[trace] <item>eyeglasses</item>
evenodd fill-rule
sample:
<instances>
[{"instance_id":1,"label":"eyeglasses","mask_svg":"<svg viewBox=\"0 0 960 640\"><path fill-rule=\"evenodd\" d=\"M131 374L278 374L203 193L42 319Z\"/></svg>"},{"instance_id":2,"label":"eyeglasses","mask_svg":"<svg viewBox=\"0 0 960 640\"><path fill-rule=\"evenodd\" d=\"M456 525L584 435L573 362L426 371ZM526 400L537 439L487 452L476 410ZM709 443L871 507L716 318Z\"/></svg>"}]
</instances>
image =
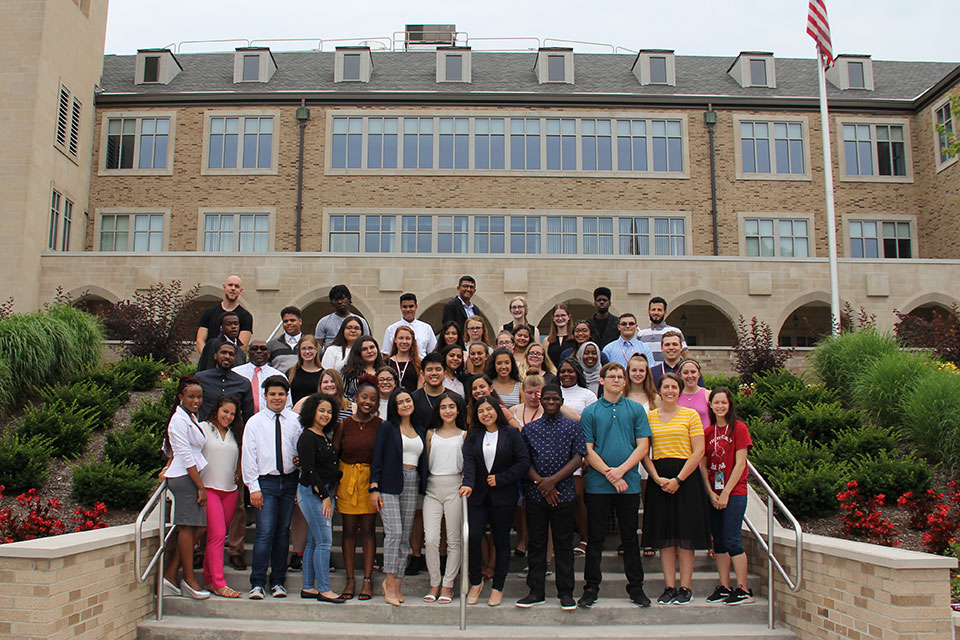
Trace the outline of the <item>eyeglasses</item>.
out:
<instances>
[{"instance_id":1,"label":"eyeglasses","mask_svg":"<svg viewBox=\"0 0 960 640\"><path fill-rule=\"evenodd\" d=\"M248 351L269 351L269 348L265 345L256 345L248 347Z\"/></svg>"},{"instance_id":2,"label":"eyeglasses","mask_svg":"<svg viewBox=\"0 0 960 640\"><path fill-rule=\"evenodd\" d=\"M622 321L618 324L621 326L628 327L632 326L636 326L638 324L635 322L626 321Z\"/></svg>"},{"instance_id":3,"label":"eyeglasses","mask_svg":"<svg viewBox=\"0 0 960 640\"><path fill-rule=\"evenodd\" d=\"M528 358L543 358L544 354L540 352L536 351L532 351L528 353Z\"/></svg>"}]
</instances>

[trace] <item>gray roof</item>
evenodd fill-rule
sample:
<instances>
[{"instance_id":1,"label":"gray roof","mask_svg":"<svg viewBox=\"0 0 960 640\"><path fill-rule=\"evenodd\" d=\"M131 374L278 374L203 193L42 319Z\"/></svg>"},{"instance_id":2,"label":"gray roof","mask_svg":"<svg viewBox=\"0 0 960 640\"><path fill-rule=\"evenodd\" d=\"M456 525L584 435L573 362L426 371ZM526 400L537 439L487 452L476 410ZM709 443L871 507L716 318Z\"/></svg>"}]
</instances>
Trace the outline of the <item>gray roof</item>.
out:
<instances>
[{"instance_id":1,"label":"gray roof","mask_svg":"<svg viewBox=\"0 0 960 640\"><path fill-rule=\"evenodd\" d=\"M472 83L436 83L436 52L371 52L374 68L370 82L334 83L335 52L273 52L278 69L268 83L233 83L234 53L183 53L176 56L183 70L167 85L134 85L135 55L106 55L104 60L101 101L109 101L111 94L135 94L143 100L152 95L174 99L172 95L217 93L224 98L236 99L246 94L294 93L299 94L349 94L354 99L365 94L422 94L428 102L432 96L470 99L470 94L525 95L590 98L643 96L680 99L700 96L766 100L818 97L816 61L812 59L775 58L777 88L741 87L727 72L735 57L675 56L677 86L641 85L631 71L636 55L574 53L575 84L538 84L534 68L537 52L507 53L474 51L471 58ZM907 62L874 60L873 67L875 91L839 90L828 82L828 95L831 99L872 102L914 100L960 67L956 62Z\"/></svg>"}]
</instances>

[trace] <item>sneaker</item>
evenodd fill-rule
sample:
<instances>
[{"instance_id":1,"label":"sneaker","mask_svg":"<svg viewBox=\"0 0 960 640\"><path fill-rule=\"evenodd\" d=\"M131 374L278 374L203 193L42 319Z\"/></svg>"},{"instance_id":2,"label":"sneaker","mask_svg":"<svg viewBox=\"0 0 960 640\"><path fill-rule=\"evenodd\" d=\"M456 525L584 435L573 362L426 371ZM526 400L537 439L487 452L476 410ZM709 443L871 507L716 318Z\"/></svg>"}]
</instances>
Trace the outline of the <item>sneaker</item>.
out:
<instances>
[{"instance_id":1,"label":"sneaker","mask_svg":"<svg viewBox=\"0 0 960 640\"><path fill-rule=\"evenodd\" d=\"M258 600L263 600L265 597L265 589L261 586L255 586L249 591L248 595L249 599Z\"/></svg>"},{"instance_id":2,"label":"sneaker","mask_svg":"<svg viewBox=\"0 0 960 640\"><path fill-rule=\"evenodd\" d=\"M647 597L642 588L641 588L631 597L631 601L637 605L641 607L649 607L651 604L651 600Z\"/></svg>"},{"instance_id":3,"label":"sneaker","mask_svg":"<svg viewBox=\"0 0 960 640\"><path fill-rule=\"evenodd\" d=\"M545 599L543 595L538 595L531 592L526 596L516 602L516 606L520 608L530 608L544 603Z\"/></svg>"},{"instance_id":4,"label":"sneaker","mask_svg":"<svg viewBox=\"0 0 960 640\"><path fill-rule=\"evenodd\" d=\"M529 574L529 565L525 565L519 573L520 576L525 577Z\"/></svg>"},{"instance_id":5,"label":"sneaker","mask_svg":"<svg viewBox=\"0 0 960 640\"><path fill-rule=\"evenodd\" d=\"M570 594L564 594L559 597L561 609L565 611L574 611L577 607L577 603Z\"/></svg>"},{"instance_id":6,"label":"sneaker","mask_svg":"<svg viewBox=\"0 0 960 640\"><path fill-rule=\"evenodd\" d=\"M578 600L577 604L580 608L589 609L596 603L598 599L598 595L596 591L590 590L584 590L582 597Z\"/></svg>"},{"instance_id":7,"label":"sneaker","mask_svg":"<svg viewBox=\"0 0 960 640\"><path fill-rule=\"evenodd\" d=\"M553 575L553 571L550 563L547 563L546 566L545 576L551 576Z\"/></svg>"},{"instance_id":8,"label":"sneaker","mask_svg":"<svg viewBox=\"0 0 960 640\"><path fill-rule=\"evenodd\" d=\"M690 604L692 600L692 593L690 589L685 587L681 587L678 591L675 599L673 603L677 605L683 605Z\"/></svg>"},{"instance_id":9,"label":"sneaker","mask_svg":"<svg viewBox=\"0 0 960 640\"><path fill-rule=\"evenodd\" d=\"M271 596L275 598L283 598L287 597L287 592L284 586L279 584L271 586Z\"/></svg>"},{"instance_id":10,"label":"sneaker","mask_svg":"<svg viewBox=\"0 0 960 640\"><path fill-rule=\"evenodd\" d=\"M744 591L739 585L729 596L723 603L727 605L736 605L754 602L752 590L748 589Z\"/></svg>"},{"instance_id":11,"label":"sneaker","mask_svg":"<svg viewBox=\"0 0 960 640\"><path fill-rule=\"evenodd\" d=\"M718 585L714 590L713 593L706 598L706 603L719 604L726 600L732 593L730 589L722 585Z\"/></svg>"},{"instance_id":12,"label":"sneaker","mask_svg":"<svg viewBox=\"0 0 960 640\"><path fill-rule=\"evenodd\" d=\"M302 556L296 553L292 553L288 566L288 571L293 572L298 572L302 571Z\"/></svg>"},{"instance_id":13,"label":"sneaker","mask_svg":"<svg viewBox=\"0 0 960 640\"><path fill-rule=\"evenodd\" d=\"M670 604L676 600L678 593L676 589L672 587L667 587L659 597L657 600L658 604L665 605Z\"/></svg>"}]
</instances>

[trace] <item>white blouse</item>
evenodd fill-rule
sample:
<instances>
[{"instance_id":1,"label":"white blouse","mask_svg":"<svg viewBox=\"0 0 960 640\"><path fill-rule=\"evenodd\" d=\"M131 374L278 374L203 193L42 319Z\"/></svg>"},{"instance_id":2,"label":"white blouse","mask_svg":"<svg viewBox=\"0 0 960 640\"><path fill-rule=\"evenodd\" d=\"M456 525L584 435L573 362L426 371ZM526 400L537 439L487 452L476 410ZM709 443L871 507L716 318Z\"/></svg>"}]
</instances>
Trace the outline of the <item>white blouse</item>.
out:
<instances>
[{"instance_id":1,"label":"white blouse","mask_svg":"<svg viewBox=\"0 0 960 640\"><path fill-rule=\"evenodd\" d=\"M493 432L487 431L484 432L483 441L483 456L487 471L489 473L495 460L499 433L499 429Z\"/></svg>"},{"instance_id":2,"label":"white blouse","mask_svg":"<svg viewBox=\"0 0 960 640\"><path fill-rule=\"evenodd\" d=\"M323 369L334 369L340 372L350 354L351 349L330 345L324 351L321 361Z\"/></svg>"},{"instance_id":3,"label":"white blouse","mask_svg":"<svg viewBox=\"0 0 960 640\"><path fill-rule=\"evenodd\" d=\"M459 475L463 468L463 455L462 451L464 439L463 433L449 437L441 437L435 431L430 439L429 468L430 475Z\"/></svg>"},{"instance_id":4,"label":"white blouse","mask_svg":"<svg viewBox=\"0 0 960 640\"><path fill-rule=\"evenodd\" d=\"M225 437L221 438L218 428L211 423L206 421L201 423L207 438L203 449L203 453L208 463L201 473L201 478L205 487L226 492L231 492L237 489L235 478L240 451L239 445L232 432L228 430Z\"/></svg>"},{"instance_id":5,"label":"white blouse","mask_svg":"<svg viewBox=\"0 0 960 640\"><path fill-rule=\"evenodd\" d=\"M172 461L164 476L168 478L175 478L187 475L187 469L194 466L201 472L208 463L202 452L207 437L199 424L182 406L178 406L170 420L167 431L170 448L165 448L165 453L172 456Z\"/></svg>"}]
</instances>

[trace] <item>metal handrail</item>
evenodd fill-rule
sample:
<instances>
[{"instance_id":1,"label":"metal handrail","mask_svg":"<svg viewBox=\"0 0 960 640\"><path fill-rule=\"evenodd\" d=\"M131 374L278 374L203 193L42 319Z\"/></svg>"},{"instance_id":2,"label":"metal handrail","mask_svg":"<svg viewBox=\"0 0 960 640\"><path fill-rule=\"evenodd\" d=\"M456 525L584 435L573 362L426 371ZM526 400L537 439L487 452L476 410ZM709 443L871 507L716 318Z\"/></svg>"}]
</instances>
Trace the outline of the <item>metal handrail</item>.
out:
<instances>
[{"instance_id":1,"label":"metal handrail","mask_svg":"<svg viewBox=\"0 0 960 640\"><path fill-rule=\"evenodd\" d=\"M135 572L138 583L144 584L156 565L157 571L156 620L162 620L163 592L163 557L166 544L174 531L174 527L170 525L170 530L166 532L167 524L167 482L165 478L139 513L135 521ZM143 525L147 517L159 502L158 548L146 569L142 570L141 550ZM174 501L173 493L169 495L170 500Z\"/></svg>"},{"instance_id":2,"label":"metal handrail","mask_svg":"<svg viewBox=\"0 0 960 640\"><path fill-rule=\"evenodd\" d=\"M767 540L765 544L761 534L748 517L744 514L744 521L757 540L763 552L767 555L768 563L768 628L773 629L775 625L774 606L774 567L782 577L791 591L796 592L800 589L802 578L802 529L801 525L754 466L748 459L747 464L748 470L752 477L767 494ZM774 554L774 507L775 505L793 526L796 543L796 565L795 574L796 582L792 581Z\"/></svg>"},{"instance_id":3,"label":"metal handrail","mask_svg":"<svg viewBox=\"0 0 960 640\"><path fill-rule=\"evenodd\" d=\"M467 514L468 504L468 500L466 496L461 496L462 521L461 534L461 585L460 608L460 616L459 629L463 632L466 628L466 599L469 589L468 565L469 561L468 549L469 545L469 524Z\"/></svg>"}]
</instances>

